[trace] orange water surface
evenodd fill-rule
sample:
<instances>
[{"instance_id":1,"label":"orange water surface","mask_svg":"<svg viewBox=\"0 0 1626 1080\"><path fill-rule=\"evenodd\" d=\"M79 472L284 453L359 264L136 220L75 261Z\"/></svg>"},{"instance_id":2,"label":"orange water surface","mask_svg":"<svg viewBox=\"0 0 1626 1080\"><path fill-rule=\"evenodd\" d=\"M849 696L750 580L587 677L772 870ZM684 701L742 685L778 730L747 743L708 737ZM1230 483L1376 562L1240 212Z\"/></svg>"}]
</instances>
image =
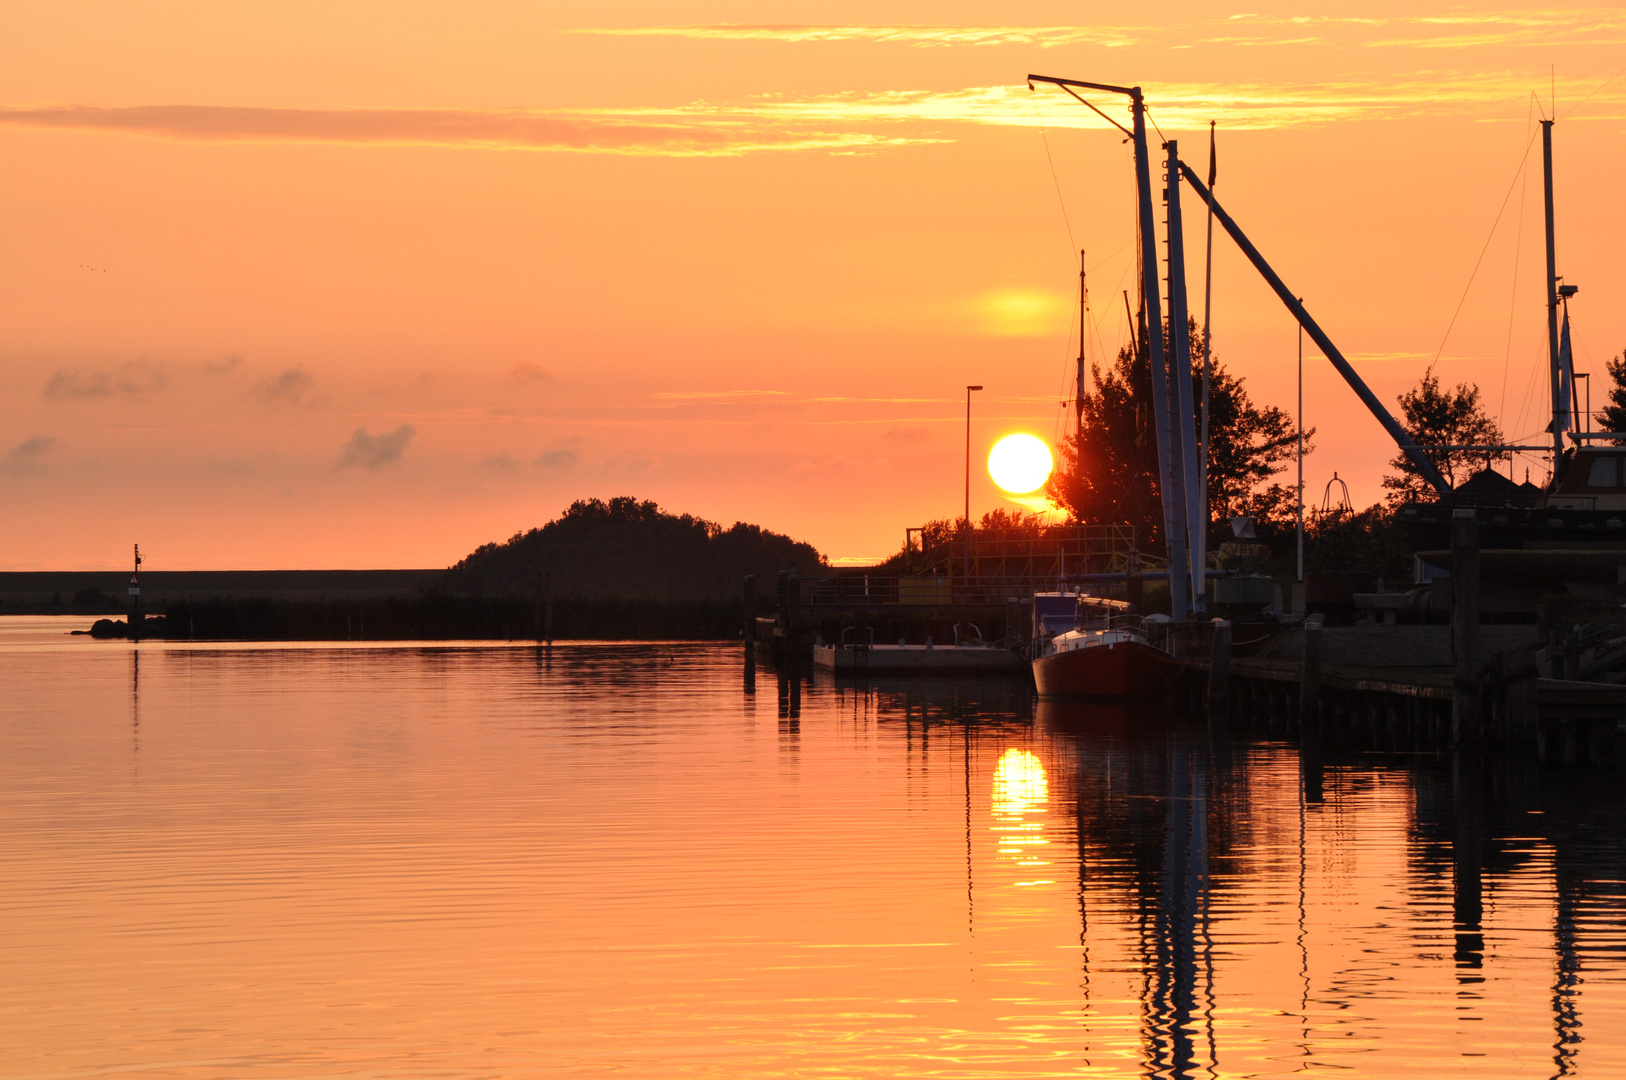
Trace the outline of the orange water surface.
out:
<instances>
[{"instance_id":1,"label":"orange water surface","mask_svg":"<svg viewBox=\"0 0 1626 1080\"><path fill-rule=\"evenodd\" d=\"M0 633L0 1077L801 1077L1626 1075L1622 799L1617 771L1433 755L1315 754L1252 735L1244 717L1220 734L1133 711L1036 703L1022 684L784 680L731 645L398 643L295 645L101 642L63 636L71 621L4 618Z\"/></svg>"}]
</instances>

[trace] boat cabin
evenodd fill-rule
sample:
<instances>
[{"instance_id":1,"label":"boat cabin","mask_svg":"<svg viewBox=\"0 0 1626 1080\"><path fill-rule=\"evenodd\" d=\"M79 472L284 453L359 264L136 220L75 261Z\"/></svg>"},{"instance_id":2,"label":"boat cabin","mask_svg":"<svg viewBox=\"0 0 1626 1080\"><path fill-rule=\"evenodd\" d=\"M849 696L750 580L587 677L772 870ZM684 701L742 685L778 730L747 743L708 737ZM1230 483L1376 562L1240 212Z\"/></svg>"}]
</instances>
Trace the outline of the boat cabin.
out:
<instances>
[{"instance_id":1,"label":"boat cabin","mask_svg":"<svg viewBox=\"0 0 1626 1080\"><path fill-rule=\"evenodd\" d=\"M1033 620L1032 635L1036 638L1061 634L1077 629L1108 624L1112 618L1130 613L1133 607L1125 601L1102 598L1079 592L1063 592L1036 593L1033 598Z\"/></svg>"},{"instance_id":2,"label":"boat cabin","mask_svg":"<svg viewBox=\"0 0 1626 1080\"><path fill-rule=\"evenodd\" d=\"M1579 448L1566 455L1564 464L1546 499L1546 506L1551 509L1592 510L1626 510L1626 447L1612 448Z\"/></svg>"}]
</instances>

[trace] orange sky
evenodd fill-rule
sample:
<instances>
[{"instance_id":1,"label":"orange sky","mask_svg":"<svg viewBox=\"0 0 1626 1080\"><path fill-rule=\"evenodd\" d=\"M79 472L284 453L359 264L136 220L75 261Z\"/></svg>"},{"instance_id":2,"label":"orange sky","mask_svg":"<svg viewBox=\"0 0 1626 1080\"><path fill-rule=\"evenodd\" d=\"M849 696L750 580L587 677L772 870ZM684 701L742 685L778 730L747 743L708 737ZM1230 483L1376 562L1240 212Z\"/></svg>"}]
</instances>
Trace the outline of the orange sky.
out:
<instances>
[{"instance_id":1,"label":"orange sky","mask_svg":"<svg viewBox=\"0 0 1626 1080\"><path fill-rule=\"evenodd\" d=\"M480 543L546 521L576 497L633 494L725 523L743 518L808 540L836 559L890 554L907 526L957 513L962 495L963 385L977 382L975 452L1018 428L1052 438L1069 384L1076 246L1092 253L1092 352L1116 350L1132 233L1131 166L1116 133L1058 93L1025 89L1027 71L1144 86L1160 128L1198 158L1208 118L1220 121L1220 197L1382 398L1391 402L1436 356L1444 379L1475 379L1514 438L1540 431L1532 380L1543 349L1539 167L1515 180L1535 120L1557 92L1559 270L1582 289L1573 307L1579 368L1595 371L1626 342L1620 177L1626 158L1626 75L1626 14L1610 8L1537 11L1420 4L1309 5L1224 15L1207 5L1165 5L1161 24L1127 17L1124 4L558 4L7 4L0 15L0 569L120 567L139 540L152 567L445 566ZM1215 350L1263 403L1293 405L1294 323L1232 248L1216 246ZM1335 374L1321 360L1306 364L1306 422L1322 430L1305 475L1313 502L1336 469L1360 504L1374 500L1390 445ZM1005 504L978 469L973 512ZM1188 209L1193 265L1200 262L1201 216ZM1448 339L1444 336L1483 248L1485 254Z\"/></svg>"}]
</instances>

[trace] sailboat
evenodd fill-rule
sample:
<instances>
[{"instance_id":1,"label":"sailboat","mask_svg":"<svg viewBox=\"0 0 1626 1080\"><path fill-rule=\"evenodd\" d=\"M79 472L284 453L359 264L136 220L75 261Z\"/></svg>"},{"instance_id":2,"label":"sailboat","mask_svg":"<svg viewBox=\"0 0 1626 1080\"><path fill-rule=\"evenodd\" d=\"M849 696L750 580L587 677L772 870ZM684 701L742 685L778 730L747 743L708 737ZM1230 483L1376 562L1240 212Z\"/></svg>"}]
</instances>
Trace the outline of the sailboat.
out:
<instances>
[{"instance_id":1,"label":"sailboat","mask_svg":"<svg viewBox=\"0 0 1626 1080\"><path fill-rule=\"evenodd\" d=\"M1169 348L1165 349L1145 105L1141 90L1030 74L1028 82L1050 82L1074 94L1074 87L1123 95L1129 99L1132 130L1116 125L1134 142L1142 303L1151 332L1140 335L1149 360L1172 615L1141 617L1121 602L1079 595L1073 627L1055 635L1034 634L1031 661L1039 695L1134 697L1160 694L1182 665L1167 651L1150 642L1147 630L1149 620L1184 621L1190 612L1203 613L1203 571L1200 533L1206 530L1207 512L1198 483L1196 431L1193 421L1191 346L1186 311L1184 254L1179 197L1181 168L1176 141L1167 142L1166 186L1169 300ZM1034 597L1035 620L1051 594ZM1082 331L1079 381L1083 378ZM1084 294L1081 265L1081 305Z\"/></svg>"}]
</instances>

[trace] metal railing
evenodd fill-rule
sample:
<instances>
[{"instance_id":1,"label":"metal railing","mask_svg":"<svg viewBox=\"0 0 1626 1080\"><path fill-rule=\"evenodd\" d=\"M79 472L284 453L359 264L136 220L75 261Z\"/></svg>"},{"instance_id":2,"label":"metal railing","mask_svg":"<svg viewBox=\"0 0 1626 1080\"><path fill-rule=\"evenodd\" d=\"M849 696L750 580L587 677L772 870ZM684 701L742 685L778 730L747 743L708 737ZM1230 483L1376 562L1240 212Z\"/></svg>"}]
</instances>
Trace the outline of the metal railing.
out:
<instances>
[{"instance_id":1,"label":"metal railing","mask_svg":"<svg viewBox=\"0 0 1626 1080\"><path fill-rule=\"evenodd\" d=\"M1133 568L1150 569L1165 565L1162 559L1140 553L1135 546L1134 528L1130 524L1038 526L971 530L969 536L964 532L923 527L906 529L905 562L911 575L983 578L1048 578L1053 580L1065 573L1128 571Z\"/></svg>"},{"instance_id":2,"label":"metal railing","mask_svg":"<svg viewBox=\"0 0 1626 1080\"><path fill-rule=\"evenodd\" d=\"M939 605L1002 605L1013 601L1027 603L1035 593L1058 590L1056 577L1018 577L1010 576L961 579L939 576L842 575L799 579L799 604L806 607L819 607L897 605L901 607Z\"/></svg>"}]
</instances>

